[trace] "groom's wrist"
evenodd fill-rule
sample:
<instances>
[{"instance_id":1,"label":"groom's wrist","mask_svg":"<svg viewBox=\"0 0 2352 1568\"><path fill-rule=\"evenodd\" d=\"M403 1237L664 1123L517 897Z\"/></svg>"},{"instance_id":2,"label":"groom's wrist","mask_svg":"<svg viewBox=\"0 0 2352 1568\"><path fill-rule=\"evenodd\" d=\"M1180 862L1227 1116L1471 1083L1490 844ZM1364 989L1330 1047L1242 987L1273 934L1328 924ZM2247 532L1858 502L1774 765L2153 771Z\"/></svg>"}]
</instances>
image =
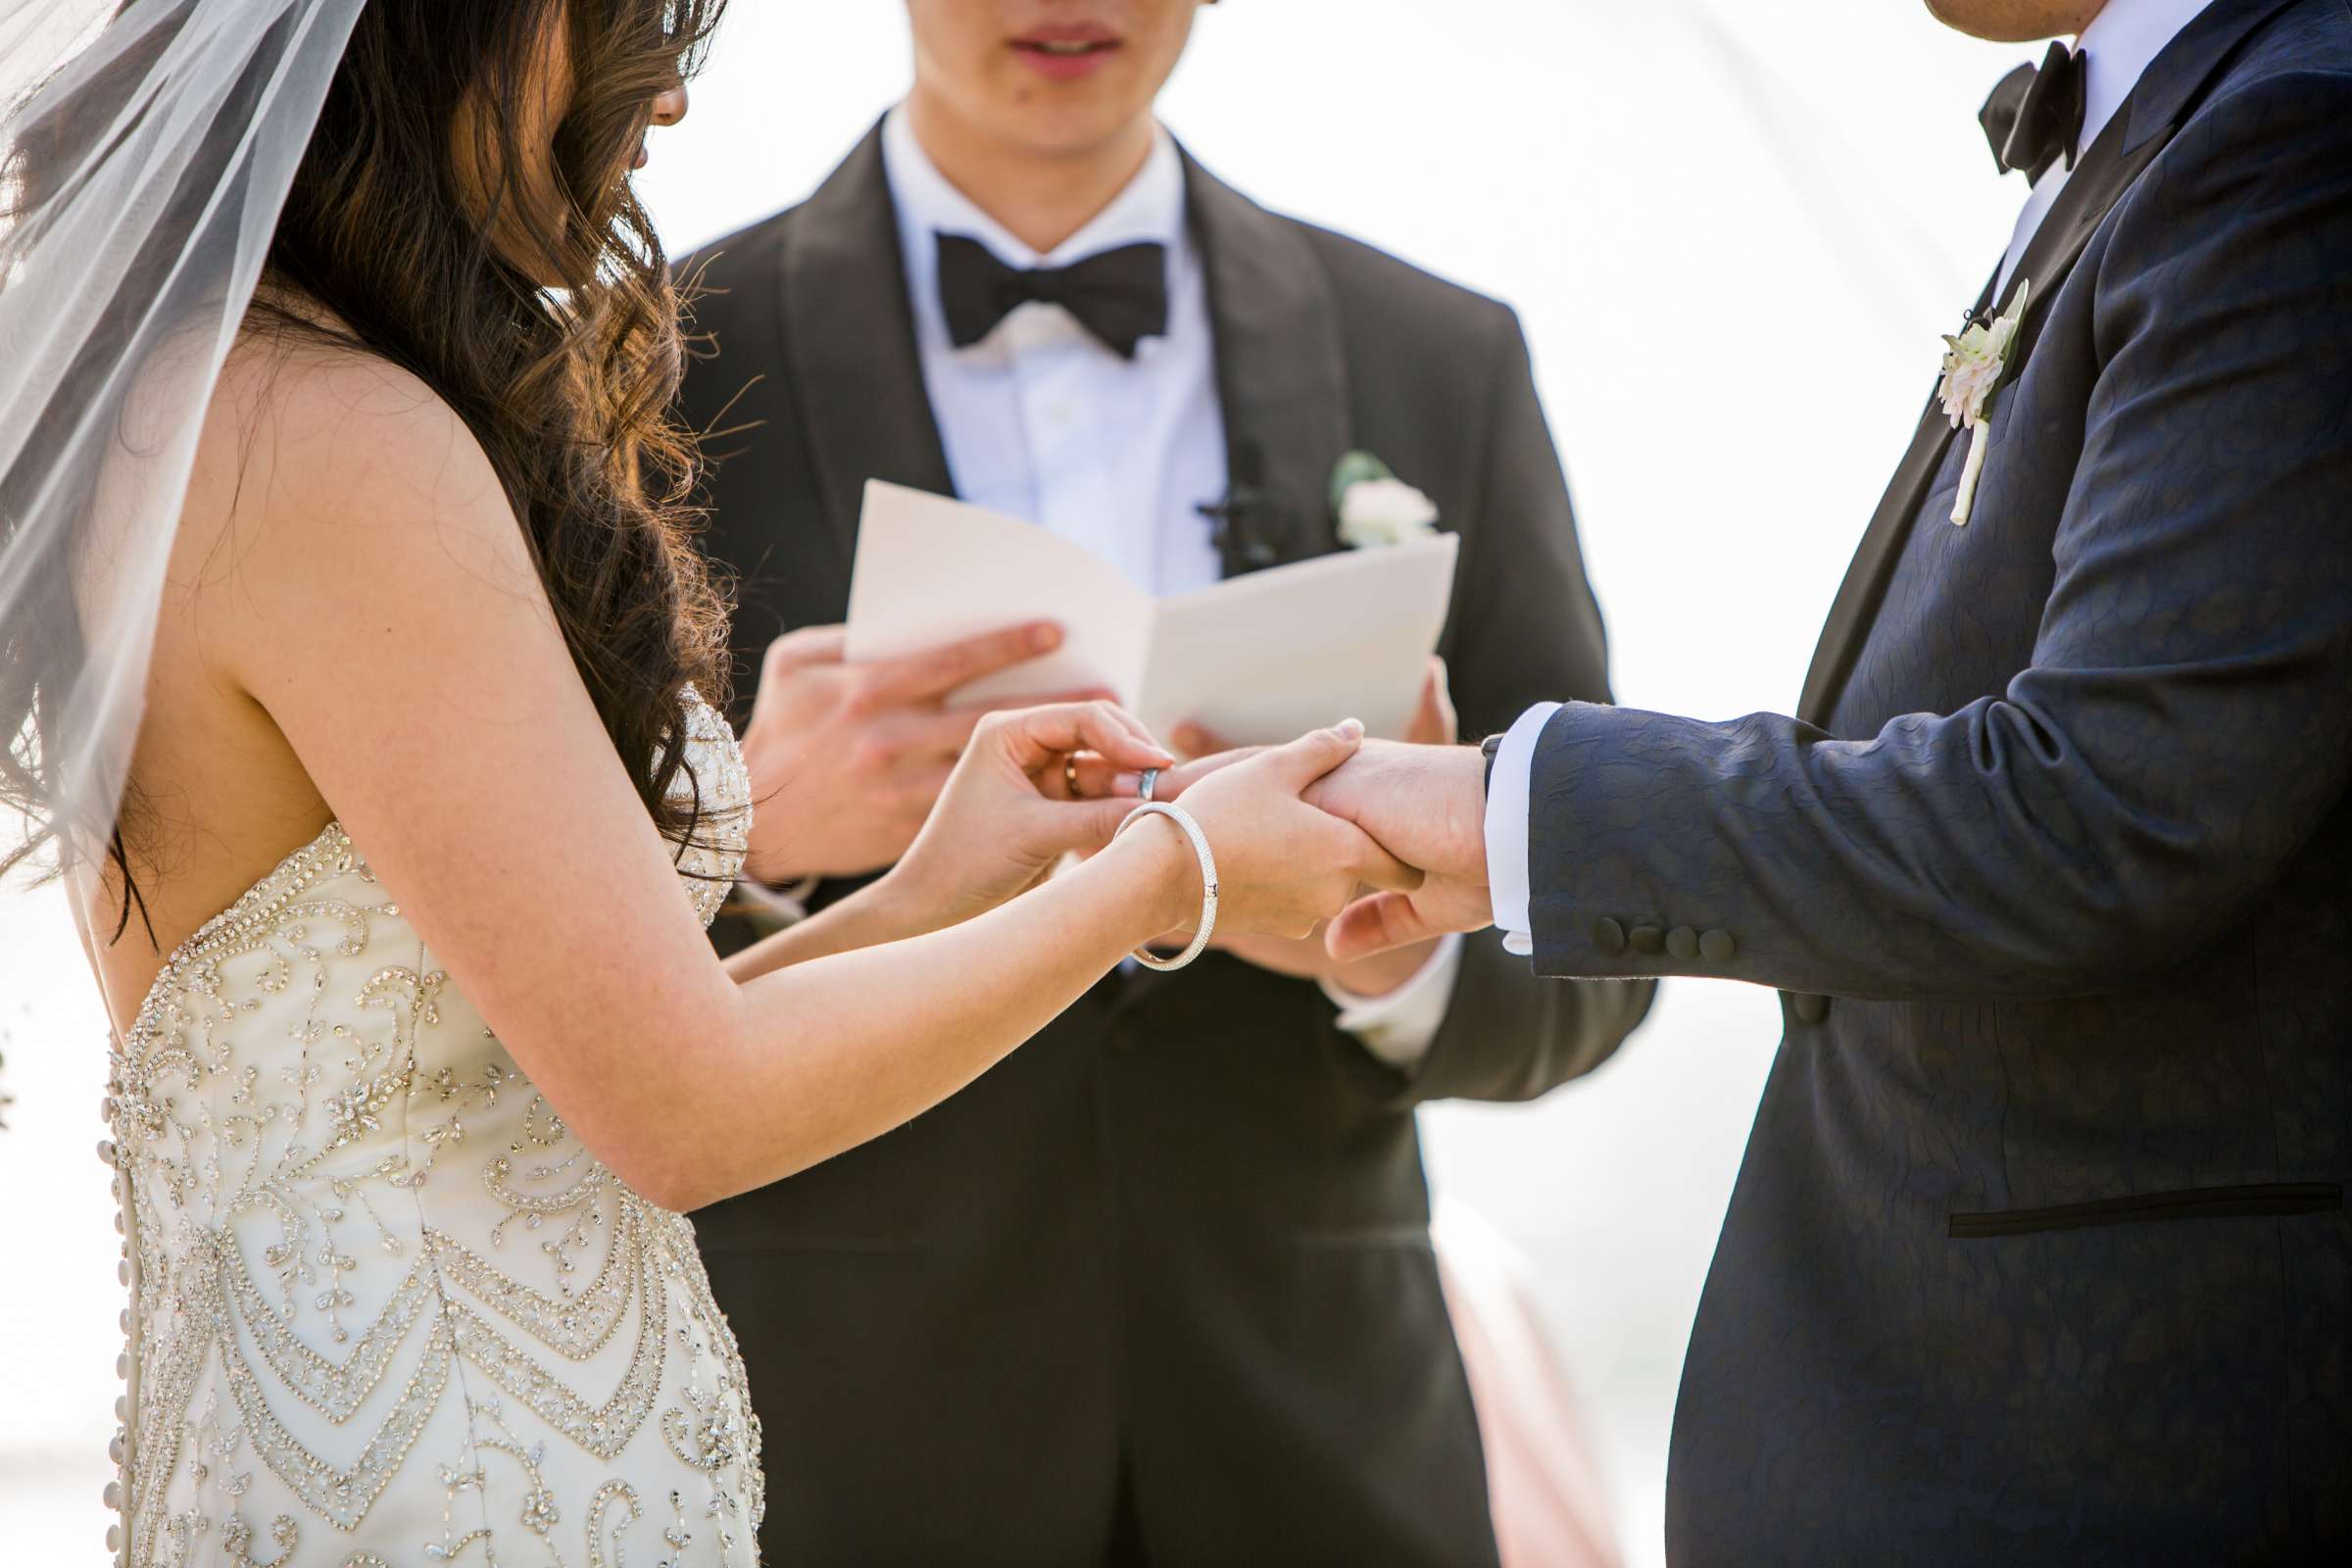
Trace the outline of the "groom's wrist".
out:
<instances>
[{"instance_id":1,"label":"groom's wrist","mask_svg":"<svg viewBox=\"0 0 2352 1568\"><path fill-rule=\"evenodd\" d=\"M1487 805L1485 789L1488 761L1475 749L1464 744L1446 749L1437 793L1430 803L1436 820L1446 823L1437 859L1424 869L1448 878L1484 883L1486 855L1484 824Z\"/></svg>"}]
</instances>

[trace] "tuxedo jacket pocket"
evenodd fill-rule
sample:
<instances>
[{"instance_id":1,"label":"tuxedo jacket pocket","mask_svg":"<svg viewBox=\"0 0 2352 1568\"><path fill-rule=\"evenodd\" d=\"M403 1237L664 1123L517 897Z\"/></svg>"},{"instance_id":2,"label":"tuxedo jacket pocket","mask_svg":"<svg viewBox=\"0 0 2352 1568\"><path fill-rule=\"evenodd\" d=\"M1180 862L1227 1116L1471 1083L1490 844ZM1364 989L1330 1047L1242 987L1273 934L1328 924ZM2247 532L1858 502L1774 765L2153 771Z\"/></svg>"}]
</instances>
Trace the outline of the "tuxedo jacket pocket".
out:
<instances>
[{"instance_id":1,"label":"tuxedo jacket pocket","mask_svg":"<svg viewBox=\"0 0 2352 1568\"><path fill-rule=\"evenodd\" d=\"M2113 1225L2207 1218L2284 1216L2339 1211L2344 1207L2341 1183L2301 1182L2196 1188L2033 1208L1949 1213L1947 1235L1955 1240L1977 1240Z\"/></svg>"},{"instance_id":2,"label":"tuxedo jacket pocket","mask_svg":"<svg viewBox=\"0 0 2352 1568\"><path fill-rule=\"evenodd\" d=\"M1300 1228L1292 1232L1290 1239L1295 1245L1311 1250L1416 1249L1427 1250L1432 1247L1428 1221L1372 1222L1359 1225L1322 1226Z\"/></svg>"}]
</instances>

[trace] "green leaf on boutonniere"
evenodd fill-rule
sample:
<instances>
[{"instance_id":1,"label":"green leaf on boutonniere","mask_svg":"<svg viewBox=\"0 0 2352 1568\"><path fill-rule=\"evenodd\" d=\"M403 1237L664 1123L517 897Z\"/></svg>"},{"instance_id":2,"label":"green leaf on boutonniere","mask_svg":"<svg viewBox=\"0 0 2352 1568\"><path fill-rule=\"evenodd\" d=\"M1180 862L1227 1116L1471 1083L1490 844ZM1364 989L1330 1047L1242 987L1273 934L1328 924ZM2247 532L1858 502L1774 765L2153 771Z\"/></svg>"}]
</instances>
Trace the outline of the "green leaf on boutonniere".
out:
<instances>
[{"instance_id":1,"label":"green leaf on boutonniere","mask_svg":"<svg viewBox=\"0 0 2352 1568\"><path fill-rule=\"evenodd\" d=\"M1350 488L1359 483L1395 477L1393 470L1381 460L1369 452L1354 450L1344 455L1335 466L1331 477L1329 499L1331 509L1335 516L1342 509L1344 499Z\"/></svg>"}]
</instances>

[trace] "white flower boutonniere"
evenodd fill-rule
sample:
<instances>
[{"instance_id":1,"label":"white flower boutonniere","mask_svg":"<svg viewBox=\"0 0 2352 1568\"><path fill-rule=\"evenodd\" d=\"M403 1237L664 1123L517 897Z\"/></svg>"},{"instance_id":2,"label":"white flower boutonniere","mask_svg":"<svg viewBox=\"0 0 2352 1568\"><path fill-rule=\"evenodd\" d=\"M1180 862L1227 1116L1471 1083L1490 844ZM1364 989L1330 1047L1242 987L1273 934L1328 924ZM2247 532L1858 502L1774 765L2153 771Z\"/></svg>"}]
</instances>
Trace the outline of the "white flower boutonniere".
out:
<instances>
[{"instance_id":1,"label":"white flower boutonniere","mask_svg":"<svg viewBox=\"0 0 2352 1568\"><path fill-rule=\"evenodd\" d=\"M1423 492L1397 478L1385 463L1370 453L1358 451L1348 453L1335 466L1332 478L1332 502L1341 540L1352 548L1388 546L1434 534L1441 515L1437 507Z\"/></svg>"},{"instance_id":2,"label":"white flower boutonniere","mask_svg":"<svg viewBox=\"0 0 2352 1568\"><path fill-rule=\"evenodd\" d=\"M1971 323L1960 336L1944 336L1947 350L1942 360L1941 405L1954 429L1970 429L1972 437L1950 519L1955 526L1966 526L1989 444L1987 406L2007 370L2007 357L2017 335L2031 291L2031 279L2022 277L2010 306L1990 323Z\"/></svg>"}]
</instances>

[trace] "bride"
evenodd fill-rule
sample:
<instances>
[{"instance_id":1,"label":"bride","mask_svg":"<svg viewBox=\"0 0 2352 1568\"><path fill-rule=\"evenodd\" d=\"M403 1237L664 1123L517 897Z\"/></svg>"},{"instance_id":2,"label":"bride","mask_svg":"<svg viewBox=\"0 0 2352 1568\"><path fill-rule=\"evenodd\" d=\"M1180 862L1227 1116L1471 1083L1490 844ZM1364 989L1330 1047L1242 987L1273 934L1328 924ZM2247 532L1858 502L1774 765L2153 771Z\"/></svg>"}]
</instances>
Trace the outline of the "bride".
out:
<instances>
[{"instance_id":1,"label":"bride","mask_svg":"<svg viewBox=\"0 0 2352 1568\"><path fill-rule=\"evenodd\" d=\"M92 25L44 33L20 0L0 0L0 37L74 50L0 130L0 791L32 827L7 858L55 856L115 1025L109 1108L129 1301L114 1551L129 1564L752 1563L762 1485L742 1370L681 1211L785 1176L901 1123L984 1072L1136 948L1195 928L1298 935L1364 882L1409 887L1415 875L1298 795L1356 746L1346 725L1193 778L1180 806L1127 820L1140 772L1171 760L1130 717L1102 704L987 716L906 861L869 890L721 966L701 935L741 864L754 801L721 719L723 612L685 536L692 444L664 421L682 343L663 260L627 182L648 124L674 122L718 0L74 0Z\"/></svg>"}]
</instances>

